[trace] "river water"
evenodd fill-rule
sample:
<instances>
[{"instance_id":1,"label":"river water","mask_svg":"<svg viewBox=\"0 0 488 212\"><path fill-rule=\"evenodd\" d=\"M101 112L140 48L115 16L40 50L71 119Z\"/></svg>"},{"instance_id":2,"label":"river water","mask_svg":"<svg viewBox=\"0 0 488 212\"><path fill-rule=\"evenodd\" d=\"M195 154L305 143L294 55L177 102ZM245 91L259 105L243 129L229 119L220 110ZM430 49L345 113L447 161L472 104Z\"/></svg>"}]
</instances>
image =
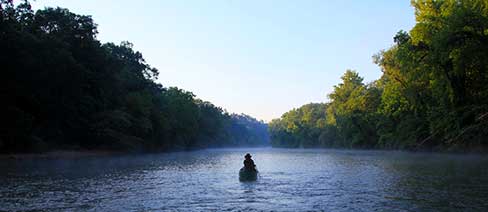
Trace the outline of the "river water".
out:
<instances>
[{"instance_id":1,"label":"river water","mask_svg":"<svg viewBox=\"0 0 488 212\"><path fill-rule=\"evenodd\" d=\"M221 149L146 155L104 156L63 159L0 160L0 211L488 211L488 157L472 155L459 155L386 151L326 150L306 149L302 150L261 148L257 149ZM258 182L238 182L238 171L242 165L243 155L250 151L260 172Z\"/></svg>"}]
</instances>

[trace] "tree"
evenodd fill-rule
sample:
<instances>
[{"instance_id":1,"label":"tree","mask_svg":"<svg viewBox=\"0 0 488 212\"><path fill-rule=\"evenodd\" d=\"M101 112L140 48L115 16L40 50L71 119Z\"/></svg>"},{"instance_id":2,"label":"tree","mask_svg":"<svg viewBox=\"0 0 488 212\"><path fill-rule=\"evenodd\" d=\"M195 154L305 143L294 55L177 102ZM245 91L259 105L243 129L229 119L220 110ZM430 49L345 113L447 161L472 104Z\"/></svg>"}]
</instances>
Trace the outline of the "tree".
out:
<instances>
[{"instance_id":1,"label":"tree","mask_svg":"<svg viewBox=\"0 0 488 212\"><path fill-rule=\"evenodd\" d=\"M158 70L150 66L144 59L142 53L135 51L129 42L101 44L97 39L97 26L90 16L78 15L62 8L48 8L34 12L27 1L16 6L10 1L1 0L0 5L0 42L2 70L0 81L0 94L5 103L1 109L0 152L42 151L52 149L106 149L124 151L161 151L246 144L255 145L251 141L261 141L266 138L266 124L246 116L245 121L229 116L226 112L210 103L195 98L193 93L174 87L166 88L154 81L160 76ZM244 129L243 135L235 135L232 141L229 136L234 125Z\"/></svg>"}]
</instances>

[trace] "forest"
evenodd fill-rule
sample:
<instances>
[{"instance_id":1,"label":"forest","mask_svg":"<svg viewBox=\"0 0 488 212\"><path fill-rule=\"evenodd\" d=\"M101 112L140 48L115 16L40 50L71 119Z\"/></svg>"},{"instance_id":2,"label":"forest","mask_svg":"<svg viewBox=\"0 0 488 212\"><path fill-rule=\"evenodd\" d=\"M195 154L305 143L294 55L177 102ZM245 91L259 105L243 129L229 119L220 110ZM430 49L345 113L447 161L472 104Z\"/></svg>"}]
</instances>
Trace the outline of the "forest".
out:
<instances>
[{"instance_id":1,"label":"forest","mask_svg":"<svg viewBox=\"0 0 488 212\"><path fill-rule=\"evenodd\" d=\"M381 68L382 76L373 82L365 82L358 72L353 70L346 70L339 83L328 96L328 102L308 104L290 111L269 123L269 129L272 145L276 147L318 147L402 149L417 150L450 150L485 149L488 145L488 2L484 0L468 0L464 1L454 0L439 1L431 0L416 0L411 2L415 12L415 25L409 32L399 31L393 38L395 44L373 56L373 61Z\"/></svg>"},{"instance_id":2,"label":"forest","mask_svg":"<svg viewBox=\"0 0 488 212\"><path fill-rule=\"evenodd\" d=\"M97 149L132 152L182 150L209 147L242 146L253 146L266 145L269 141L266 123L245 115L231 114L209 102L197 98L190 92L174 87L166 87L156 82L160 76L157 69L150 66L144 59L141 53L133 49L133 45L127 41L119 44L109 43L101 43L97 38L97 26L90 16L74 14L67 9L59 8L49 8L33 11L28 1L14 4L12 0L0 0L0 54L1 74L0 83L2 106L0 113L0 153L23 152L40 152L58 149L81 150Z\"/></svg>"}]
</instances>

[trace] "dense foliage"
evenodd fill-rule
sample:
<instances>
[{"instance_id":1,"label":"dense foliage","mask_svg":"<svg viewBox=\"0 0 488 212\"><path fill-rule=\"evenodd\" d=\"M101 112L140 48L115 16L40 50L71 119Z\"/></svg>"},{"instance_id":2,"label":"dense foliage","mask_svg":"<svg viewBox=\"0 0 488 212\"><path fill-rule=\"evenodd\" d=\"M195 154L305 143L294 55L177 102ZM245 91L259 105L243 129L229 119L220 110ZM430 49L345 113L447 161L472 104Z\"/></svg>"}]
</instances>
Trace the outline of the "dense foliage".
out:
<instances>
[{"instance_id":1,"label":"dense foliage","mask_svg":"<svg viewBox=\"0 0 488 212\"><path fill-rule=\"evenodd\" d=\"M372 148L406 148L410 149L427 148L431 149L448 148L453 149L487 147L488 140L488 2L484 0L418 0L412 2L417 23L409 32L400 31L394 38L395 44L389 49L381 52L373 57L376 64L380 66L383 72L381 78L366 85L357 72L348 70L342 77L342 83L337 85L329 96L330 102L323 104L310 104L286 113L279 119L273 120L270 124L270 131L273 145L291 147L310 146Z\"/></svg>"},{"instance_id":2,"label":"dense foliage","mask_svg":"<svg viewBox=\"0 0 488 212\"><path fill-rule=\"evenodd\" d=\"M27 1L16 6L9 0L0 0L0 62L1 66L0 91L2 101L0 137L0 152L41 151L55 148L132 150L137 151L162 151L172 149L186 149L213 146L246 145L262 145L268 142L266 124L244 115L231 115L210 103L195 98L192 93L173 87L167 88L155 82L159 75L157 70L146 63L140 52L134 51L131 43L123 42L119 45L108 43L102 44L96 39L97 27L90 16L78 15L61 8L48 8L34 12Z\"/></svg>"}]
</instances>

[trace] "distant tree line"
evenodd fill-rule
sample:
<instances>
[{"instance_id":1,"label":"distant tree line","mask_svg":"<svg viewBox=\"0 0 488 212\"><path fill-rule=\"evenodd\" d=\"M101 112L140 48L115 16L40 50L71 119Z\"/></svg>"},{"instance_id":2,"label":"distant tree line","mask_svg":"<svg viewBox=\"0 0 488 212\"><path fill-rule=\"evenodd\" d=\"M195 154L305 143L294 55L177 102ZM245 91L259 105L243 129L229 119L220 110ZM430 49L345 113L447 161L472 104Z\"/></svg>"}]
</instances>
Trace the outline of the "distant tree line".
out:
<instances>
[{"instance_id":1,"label":"distant tree line","mask_svg":"<svg viewBox=\"0 0 488 212\"><path fill-rule=\"evenodd\" d=\"M443 1L429 0L416 0L411 3L415 9L416 25L408 33L400 30L394 38L395 44L390 48L374 56L374 62L381 67L383 74L378 80L366 84L357 72L349 70L342 76L342 82L334 87L334 91L328 95L330 101L323 104L309 104L283 114L281 118L271 121L269 128L273 146L288 147L334 147L357 148L418 149L459 149L488 147L488 2L484 0L447 0Z\"/></svg>"},{"instance_id":2,"label":"distant tree line","mask_svg":"<svg viewBox=\"0 0 488 212\"><path fill-rule=\"evenodd\" d=\"M190 92L173 87L167 88L155 82L159 75L158 70L147 64L140 52L134 51L131 43L123 42L119 45L111 43L102 43L96 38L97 26L90 16L73 14L68 9L56 8L47 8L34 12L27 1L14 5L13 0L0 0L0 95L2 102L0 112L0 152L16 152L43 151L53 149L105 149L127 151L159 151L225 146L263 145L268 142L266 124L246 115L229 114L211 103L198 99Z\"/></svg>"}]
</instances>

